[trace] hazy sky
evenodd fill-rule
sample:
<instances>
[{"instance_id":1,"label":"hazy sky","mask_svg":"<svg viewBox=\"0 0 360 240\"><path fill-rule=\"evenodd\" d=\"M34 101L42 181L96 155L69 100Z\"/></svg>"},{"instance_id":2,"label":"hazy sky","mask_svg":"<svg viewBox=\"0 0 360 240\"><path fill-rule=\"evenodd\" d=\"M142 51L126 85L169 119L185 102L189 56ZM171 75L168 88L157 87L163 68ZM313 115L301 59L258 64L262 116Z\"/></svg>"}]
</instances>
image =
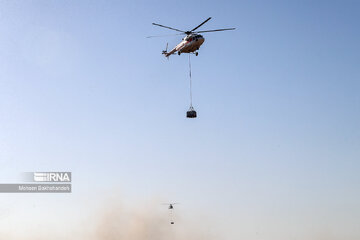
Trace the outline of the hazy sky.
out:
<instances>
[{"instance_id":1,"label":"hazy sky","mask_svg":"<svg viewBox=\"0 0 360 240\"><path fill-rule=\"evenodd\" d=\"M67 195L31 194L0 194L0 233L15 232L18 225L44 227L57 221L50 213L57 210L76 224L95 206L113 195L129 204L148 204L162 211L157 202L176 201L182 203L177 209L184 223L191 217L207 220L220 239L359 239L360 203L360 30L360 1L91 1L55 0L20 1L0 0L0 182L17 182L19 173L29 171L73 171L73 193ZM174 32L150 25L154 22L186 30L192 29L210 16L213 18L200 29L236 27L236 31L204 34L205 41L197 57L192 56L194 106L198 113L198 119L186 119L185 114L189 106L188 55L171 56L169 62L160 54L168 41L171 48L181 40L179 36L148 39L147 35L170 34Z\"/></svg>"}]
</instances>

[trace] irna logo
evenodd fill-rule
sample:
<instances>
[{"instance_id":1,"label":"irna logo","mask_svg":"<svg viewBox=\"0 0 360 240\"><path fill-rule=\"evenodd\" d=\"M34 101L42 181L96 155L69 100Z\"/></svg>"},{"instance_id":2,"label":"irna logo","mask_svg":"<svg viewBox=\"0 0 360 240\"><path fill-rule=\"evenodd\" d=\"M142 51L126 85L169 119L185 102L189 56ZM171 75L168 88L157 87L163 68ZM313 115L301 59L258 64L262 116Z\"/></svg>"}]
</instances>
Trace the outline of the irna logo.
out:
<instances>
[{"instance_id":1,"label":"irna logo","mask_svg":"<svg viewBox=\"0 0 360 240\"><path fill-rule=\"evenodd\" d=\"M71 182L71 172L35 172L33 173L34 181L37 182Z\"/></svg>"}]
</instances>

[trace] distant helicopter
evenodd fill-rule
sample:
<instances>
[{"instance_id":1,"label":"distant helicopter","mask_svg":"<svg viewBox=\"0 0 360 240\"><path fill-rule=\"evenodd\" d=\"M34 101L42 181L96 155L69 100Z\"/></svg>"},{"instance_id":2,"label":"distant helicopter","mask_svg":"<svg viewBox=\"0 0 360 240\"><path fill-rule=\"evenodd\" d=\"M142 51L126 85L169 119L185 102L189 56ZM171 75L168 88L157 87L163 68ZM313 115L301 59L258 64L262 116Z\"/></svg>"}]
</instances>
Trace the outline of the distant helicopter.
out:
<instances>
[{"instance_id":1,"label":"distant helicopter","mask_svg":"<svg viewBox=\"0 0 360 240\"><path fill-rule=\"evenodd\" d=\"M198 56L198 52L197 51L204 42L205 38L200 34L198 33L213 32L231 30L235 30L235 28L218 29L214 30L196 31L195 30L202 26L204 24L212 18L210 17L207 19L199 25L191 30L187 31L183 31L178 29L162 25L155 23L151 23L154 25L166 28L180 32L182 33L177 34L173 34L176 35L181 35L185 34L186 35L179 44L170 51L168 53L168 43L165 50L162 51L162 55L163 53L167 58L171 55L176 53L177 52L179 56L182 53L193 53L197 56ZM150 36L147 38L156 37L163 37L161 36ZM170 35L166 35L164 36L168 36Z\"/></svg>"},{"instance_id":2,"label":"distant helicopter","mask_svg":"<svg viewBox=\"0 0 360 240\"><path fill-rule=\"evenodd\" d=\"M174 206L172 205L178 204L180 203L163 203L163 205L168 205L168 209L170 210L170 224L174 224L173 215L172 210L173 212Z\"/></svg>"},{"instance_id":3,"label":"distant helicopter","mask_svg":"<svg viewBox=\"0 0 360 240\"><path fill-rule=\"evenodd\" d=\"M180 203L163 203L163 205L169 205L168 208L170 210L174 208L173 205L178 204Z\"/></svg>"}]
</instances>

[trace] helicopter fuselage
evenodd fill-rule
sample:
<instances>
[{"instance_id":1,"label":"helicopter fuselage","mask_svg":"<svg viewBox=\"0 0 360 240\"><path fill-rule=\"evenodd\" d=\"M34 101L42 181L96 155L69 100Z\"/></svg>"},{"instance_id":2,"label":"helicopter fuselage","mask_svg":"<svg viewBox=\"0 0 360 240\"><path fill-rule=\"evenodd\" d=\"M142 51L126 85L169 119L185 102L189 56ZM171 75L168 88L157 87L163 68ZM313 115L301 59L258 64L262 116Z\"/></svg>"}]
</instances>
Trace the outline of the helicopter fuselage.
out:
<instances>
[{"instance_id":1,"label":"helicopter fuselage","mask_svg":"<svg viewBox=\"0 0 360 240\"><path fill-rule=\"evenodd\" d=\"M167 50L168 46L167 44L166 49L161 52L167 57L178 52L178 56L182 53L192 53L194 52L196 56L199 55L197 51L204 42L205 40L203 36L199 33L215 32L231 30L235 30L235 28L225 28L221 29L205 30L198 31L197 29L199 28L211 19L211 16L204 21L200 24L191 30L185 31L170 27L156 23L152 23L153 25L165 28L179 32L181 32L181 34L186 34L186 37L182 39L182 41L174 48L170 51L168 52ZM158 37L156 36L150 36L147 38L154 37ZM176 35L180 35L178 32Z\"/></svg>"},{"instance_id":2,"label":"helicopter fuselage","mask_svg":"<svg viewBox=\"0 0 360 240\"><path fill-rule=\"evenodd\" d=\"M199 34L189 34L174 48L169 52L164 51L165 56L167 57L178 52L179 56L182 53L189 53L197 51L204 42L205 40L203 36Z\"/></svg>"}]
</instances>

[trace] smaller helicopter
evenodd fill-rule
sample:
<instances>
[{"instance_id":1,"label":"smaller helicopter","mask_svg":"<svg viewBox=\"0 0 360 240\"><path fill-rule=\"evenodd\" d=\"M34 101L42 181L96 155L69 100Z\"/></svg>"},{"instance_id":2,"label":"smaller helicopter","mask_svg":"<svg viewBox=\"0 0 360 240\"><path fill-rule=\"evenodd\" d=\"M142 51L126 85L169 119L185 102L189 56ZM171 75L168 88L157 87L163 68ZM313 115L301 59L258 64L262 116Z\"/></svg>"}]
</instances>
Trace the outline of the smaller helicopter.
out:
<instances>
[{"instance_id":1,"label":"smaller helicopter","mask_svg":"<svg viewBox=\"0 0 360 240\"><path fill-rule=\"evenodd\" d=\"M161 205L168 205L168 209L170 210L174 209L173 205L178 204L180 203L164 203Z\"/></svg>"},{"instance_id":2,"label":"smaller helicopter","mask_svg":"<svg viewBox=\"0 0 360 240\"><path fill-rule=\"evenodd\" d=\"M176 53L177 52L179 56L182 53L193 53L197 56L198 56L198 52L197 51L204 42L205 38L200 34L198 33L213 32L231 30L235 30L235 28L218 29L212 30L198 31L194 31L196 30L211 19L211 17L210 17L207 19L199 25L191 30L187 31L183 31L178 29L162 25L155 23L151 23L154 25L180 32L182 33L177 34L173 34L176 35L186 35L179 44L170 51L168 53L168 43L166 47L166 48L167 49L162 51L162 55L163 53L167 58L171 55ZM161 36L150 36L147 38L156 37L163 37ZM164 36L168 36L170 35L166 35Z\"/></svg>"},{"instance_id":3,"label":"smaller helicopter","mask_svg":"<svg viewBox=\"0 0 360 240\"><path fill-rule=\"evenodd\" d=\"M180 203L164 203L161 205L168 205L169 212L170 218L170 224L174 224L173 216L173 212L174 206L172 205L178 204Z\"/></svg>"}]
</instances>

